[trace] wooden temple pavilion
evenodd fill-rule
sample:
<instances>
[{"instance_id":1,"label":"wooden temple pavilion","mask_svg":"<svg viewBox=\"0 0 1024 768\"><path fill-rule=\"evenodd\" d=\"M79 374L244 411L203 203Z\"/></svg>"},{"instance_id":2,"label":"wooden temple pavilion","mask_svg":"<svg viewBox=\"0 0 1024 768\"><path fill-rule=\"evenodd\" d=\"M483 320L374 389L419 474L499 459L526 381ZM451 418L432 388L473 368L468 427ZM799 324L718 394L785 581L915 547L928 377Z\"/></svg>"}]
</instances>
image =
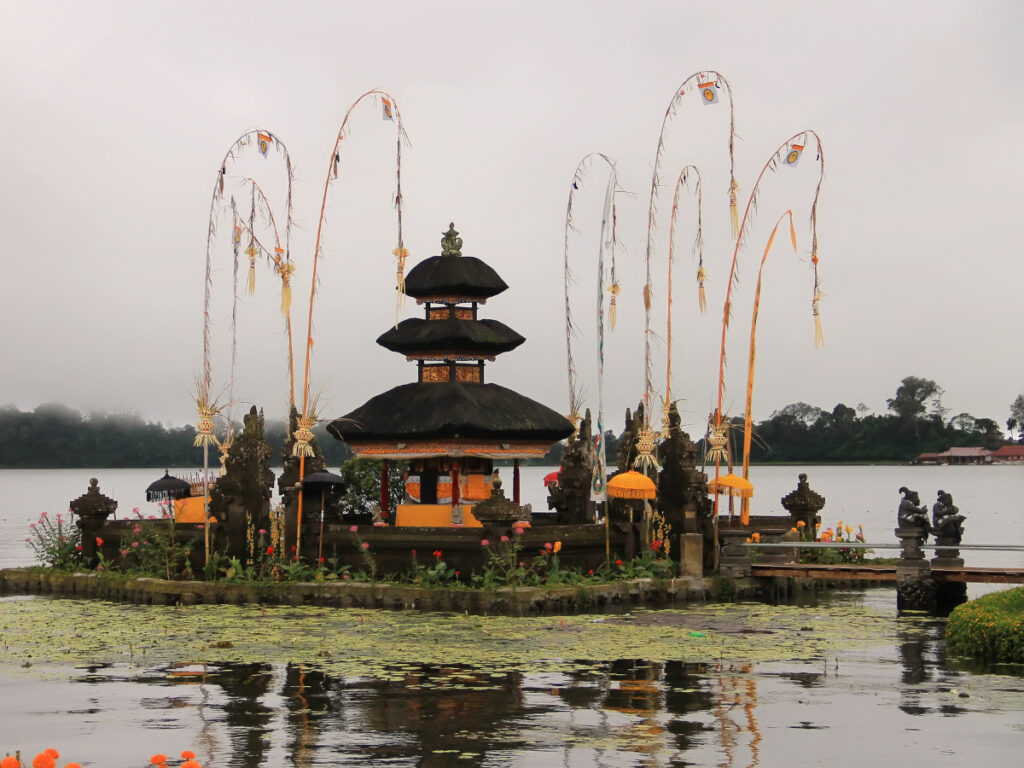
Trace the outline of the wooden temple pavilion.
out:
<instances>
[{"instance_id":1,"label":"wooden temple pavilion","mask_svg":"<svg viewBox=\"0 0 1024 768\"><path fill-rule=\"evenodd\" d=\"M571 421L550 408L500 385L485 381L485 362L522 344L526 339L501 322L477 317L479 307L508 287L492 268L478 258L461 255L462 240L452 224L441 240L442 252L417 264L406 276L405 293L424 306L424 318L406 319L377 338L377 343L417 363L417 380L376 396L360 407L328 424L329 433L348 444L356 456L384 460L382 475L382 511L387 512L387 461L406 461L404 502L395 511L395 526L480 526L472 512L474 503L490 498L495 460L513 460L513 502L519 504L519 459L543 457L553 443L573 434Z\"/></svg>"}]
</instances>

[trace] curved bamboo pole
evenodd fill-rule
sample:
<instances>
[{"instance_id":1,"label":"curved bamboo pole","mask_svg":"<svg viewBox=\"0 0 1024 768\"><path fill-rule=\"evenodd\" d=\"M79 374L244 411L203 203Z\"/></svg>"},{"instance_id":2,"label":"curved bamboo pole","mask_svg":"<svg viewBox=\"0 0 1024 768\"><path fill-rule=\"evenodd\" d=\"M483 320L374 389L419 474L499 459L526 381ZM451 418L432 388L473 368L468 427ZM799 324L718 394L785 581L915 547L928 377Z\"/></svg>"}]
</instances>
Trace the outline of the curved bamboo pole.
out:
<instances>
[{"instance_id":1,"label":"curved bamboo pole","mask_svg":"<svg viewBox=\"0 0 1024 768\"><path fill-rule=\"evenodd\" d=\"M681 169L674 187L673 200L670 219L667 290L666 391L663 407L663 428L662 437L668 437L665 432L668 428L668 410L671 404L672 346L673 267L674 263L675 228L677 223L680 191L688 182L688 173L693 172L696 176L697 216L697 229L693 248L698 252L699 262L697 277L699 288L699 304L702 314L706 309L704 286L705 274L703 266L702 201L702 179L699 168L691 163Z\"/></svg>"},{"instance_id":2,"label":"curved bamboo pole","mask_svg":"<svg viewBox=\"0 0 1024 768\"><path fill-rule=\"evenodd\" d=\"M688 77L677 89L665 112L659 136L651 184L645 260L644 305L645 309L644 344L644 392L643 397L646 427L650 429L651 394L653 390L653 363L651 351L651 330L650 323L653 300L652 271L652 261L654 253L654 221L657 209L657 200L660 183L660 167L665 148L665 133L671 118L676 114L677 109L688 89L699 95L702 91L701 85L714 87L716 95L719 82L723 84L729 97L730 125L729 140L730 174L729 197L735 237L735 212L737 184L735 180L734 157L734 147L735 137L733 96L730 83L721 74L714 70L698 71Z\"/></svg>"},{"instance_id":3,"label":"curved bamboo pole","mask_svg":"<svg viewBox=\"0 0 1024 768\"><path fill-rule=\"evenodd\" d=\"M617 186L616 167L614 162L603 153L593 152L583 157L578 164L574 172L567 203L564 232L564 288L567 365L569 393L569 413L568 417L575 428L580 418L580 410L583 394L577 383L577 374L572 346L572 338L577 334L573 318L570 297L570 287L575 277L570 265L570 248L569 239L571 231L577 231L572 221L573 205L575 192L582 188L587 166L596 159L603 160L610 168L610 182ZM611 201L612 243L611 288L612 297L611 322L614 328L614 313L615 297L619 289L616 279L614 253L616 216L613 190ZM603 247L605 223L603 219L601 232L602 246L599 256L603 255ZM599 282L603 280L603 275L599 275Z\"/></svg>"},{"instance_id":4,"label":"curved bamboo pole","mask_svg":"<svg viewBox=\"0 0 1024 768\"><path fill-rule=\"evenodd\" d=\"M397 213L397 235L398 245L394 251L398 265L398 284L399 302L404 291L403 271L405 259L408 254L404 247L402 231L401 152L402 140L407 139L397 101L388 92L378 89L371 89L360 96L350 105L342 120L331 155L323 191L314 249L305 350L301 417L295 435L296 439L295 448L300 460L299 483L304 479L305 459L309 452L308 441L312 436L310 429L316 420L316 414L310 411L311 402L309 386L311 351L314 343L312 334L313 316L318 285L317 268L323 254L322 240L328 192L332 181L338 178L342 142L353 110L365 99L379 97L393 109L393 118L396 123L396 187L395 206ZM300 491L297 504L296 561L301 552L302 495Z\"/></svg>"},{"instance_id":5,"label":"curved bamboo pole","mask_svg":"<svg viewBox=\"0 0 1024 768\"><path fill-rule=\"evenodd\" d=\"M788 217L793 254L797 254L797 243L792 211L788 208L774 225L764 250L758 273L753 308L749 348L748 373L745 410L742 470L742 477L749 481L749 470L752 434L752 401L756 355L756 332L763 272L767 259L780 224ZM750 500L747 496L741 499L741 524L745 525L749 524Z\"/></svg>"},{"instance_id":6,"label":"curved bamboo pole","mask_svg":"<svg viewBox=\"0 0 1024 768\"><path fill-rule=\"evenodd\" d=\"M254 129L246 132L233 142L221 162L211 197L205 256L203 317L203 361L201 374L197 377L195 398L199 417L198 430L195 445L203 447L204 513L204 535L205 559L208 564L210 555L208 498L209 494L209 445L218 445L214 430L213 418L220 412L220 406L213 400L212 385L210 310L212 290L212 247L217 231L217 204L223 197L226 177L238 154L252 145L254 137L258 143L265 142L284 155L287 176L286 215L286 254L290 249L290 237L292 222L292 187L294 180L293 166L286 146L273 132ZM235 273L237 281L237 249L235 255L236 266Z\"/></svg>"},{"instance_id":7,"label":"curved bamboo pole","mask_svg":"<svg viewBox=\"0 0 1024 768\"><path fill-rule=\"evenodd\" d=\"M823 149L819 136L812 130L806 130L793 135L776 150L765 164L758 176L745 207L734 249L728 280L723 312L720 352L719 375L716 410L713 415L715 433L722 430L722 411L724 391L724 376L726 360L726 336L731 316L731 292L738 279L736 268L740 248L752 223L751 214L756 205L760 184L770 170L774 172L784 161L791 165L798 161L807 145L808 138L813 139L816 151L816 161L819 167L819 175L811 207L810 222L812 234L811 260L814 272L814 292L812 300L812 310L816 327L816 345L820 345L821 339L818 307L821 297L817 268L818 261L817 218L817 209L824 172L824 158ZM715 454L715 479L719 478L721 454ZM717 522L719 494L715 494L715 512ZM797 150L796 161L790 162L788 158Z\"/></svg>"}]
</instances>

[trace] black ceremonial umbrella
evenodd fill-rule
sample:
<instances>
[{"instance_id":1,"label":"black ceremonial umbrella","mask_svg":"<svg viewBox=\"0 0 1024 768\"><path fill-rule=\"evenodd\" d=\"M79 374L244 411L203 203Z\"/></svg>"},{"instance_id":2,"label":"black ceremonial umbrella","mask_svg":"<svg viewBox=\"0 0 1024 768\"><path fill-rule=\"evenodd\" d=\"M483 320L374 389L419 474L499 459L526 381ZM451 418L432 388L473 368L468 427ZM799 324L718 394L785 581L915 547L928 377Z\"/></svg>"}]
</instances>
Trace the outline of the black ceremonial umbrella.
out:
<instances>
[{"instance_id":1,"label":"black ceremonial umbrella","mask_svg":"<svg viewBox=\"0 0 1024 768\"><path fill-rule=\"evenodd\" d=\"M320 471L307 476L302 480L303 489L309 488L314 489L318 487L321 489L321 510L319 544L318 553L318 565L322 557L322 548L324 528L324 518L325 498L327 490L340 486L344 488L346 482L342 476L326 471Z\"/></svg>"},{"instance_id":2,"label":"black ceremonial umbrella","mask_svg":"<svg viewBox=\"0 0 1024 768\"><path fill-rule=\"evenodd\" d=\"M189 483L176 477L170 476L168 470L165 469L165 475L148 486L146 493L147 501L154 502L168 501L170 509L170 517L174 517L173 499L189 497L192 488Z\"/></svg>"}]
</instances>

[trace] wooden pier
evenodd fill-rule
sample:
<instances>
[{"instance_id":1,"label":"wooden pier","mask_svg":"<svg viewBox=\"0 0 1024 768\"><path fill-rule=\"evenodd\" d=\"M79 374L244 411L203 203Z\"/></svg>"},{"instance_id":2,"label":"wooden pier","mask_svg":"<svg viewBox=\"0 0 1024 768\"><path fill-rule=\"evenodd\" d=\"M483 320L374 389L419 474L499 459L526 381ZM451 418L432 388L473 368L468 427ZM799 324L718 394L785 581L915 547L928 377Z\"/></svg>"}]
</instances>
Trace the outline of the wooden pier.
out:
<instances>
[{"instance_id":1,"label":"wooden pier","mask_svg":"<svg viewBox=\"0 0 1024 768\"><path fill-rule=\"evenodd\" d=\"M827 580L897 581L897 565L845 564L804 564L780 563L764 564L758 563L751 566L751 576L766 578L803 578ZM930 571L932 579L941 583L991 583L1024 584L1024 568L945 567L932 565Z\"/></svg>"}]
</instances>

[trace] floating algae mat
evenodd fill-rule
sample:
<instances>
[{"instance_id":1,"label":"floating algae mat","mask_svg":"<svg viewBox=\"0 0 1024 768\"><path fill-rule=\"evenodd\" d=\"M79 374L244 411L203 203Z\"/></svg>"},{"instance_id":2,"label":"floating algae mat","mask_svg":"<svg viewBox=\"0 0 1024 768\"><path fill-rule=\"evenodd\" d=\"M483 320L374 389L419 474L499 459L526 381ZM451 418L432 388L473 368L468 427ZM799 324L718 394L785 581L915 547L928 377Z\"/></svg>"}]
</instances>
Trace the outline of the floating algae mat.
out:
<instances>
[{"instance_id":1,"label":"floating algae mat","mask_svg":"<svg viewBox=\"0 0 1024 768\"><path fill-rule=\"evenodd\" d=\"M838 652L890 642L897 629L894 617L860 606L797 607L756 604L719 604L679 610L638 611L632 614L528 617L487 617L472 615L306 607L207 605L184 607L142 606L119 603L26 597L0 600L0 663L13 666L129 664L149 668L166 665L232 663L301 663L337 675L384 678L400 675L402 664L462 664L496 672L579 670L583 660L646 659L652 661L718 662L778 661L821 658Z\"/></svg>"}]
</instances>

